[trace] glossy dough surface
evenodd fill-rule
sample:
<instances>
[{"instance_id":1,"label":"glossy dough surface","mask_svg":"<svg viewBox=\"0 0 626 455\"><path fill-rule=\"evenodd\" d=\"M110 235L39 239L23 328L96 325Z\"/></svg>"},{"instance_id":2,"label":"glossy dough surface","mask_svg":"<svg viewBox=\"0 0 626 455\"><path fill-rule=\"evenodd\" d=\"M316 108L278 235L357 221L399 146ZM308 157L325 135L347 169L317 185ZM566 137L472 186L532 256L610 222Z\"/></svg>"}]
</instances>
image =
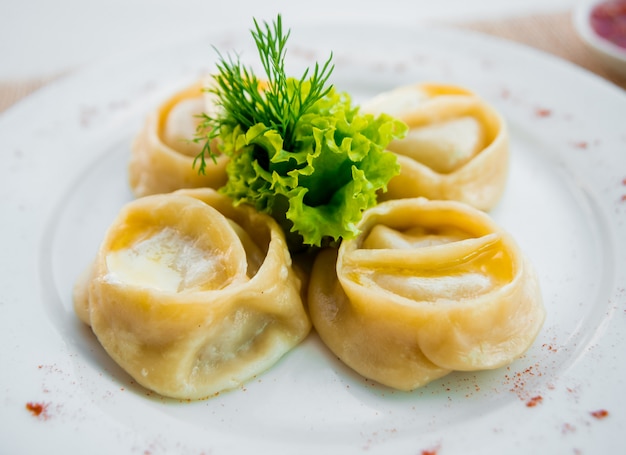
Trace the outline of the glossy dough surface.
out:
<instances>
[{"instance_id":1,"label":"glossy dough surface","mask_svg":"<svg viewBox=\"0 0 626 455\"><path fill-rule=\"evenodd\" d=\"M410 127L406 137L392 142L387 148L397 154L402 171L389 182L388 192L380 194L380 200L385 200L412 197L462 201L484 211L494 207L501 197L507 179L509 149L508 132L504 121L497 111L476 95L461 87L436 84L418 84L402 87L380 94L363 105L361 110L376 114L387 113L404 121Z\"/></svg>"},{"instance_id":2,"label":"glossy dough surface","mask_svg":"<svg viewBox=\"0 0 626 455\"><path fill-rule=\"evenodd\" d=\"M134 195L138 197L154 194L171 192L180 189L206 187L217 189L228 181L225 169L228 159L225 155L219 155L216 163L211 162L203 176L193 166L194 159L202 149L202 145L193 142L198 124L197 115L214 110L209 97L204 93L202 83L197 83L174 94L149 114L143 127L133 142L129 167L129 182ZM213 151L217 153L216 147Z\"/></svg>"},{"instance_id":3,"label":"glossy dough surface","mask_svg":"<svg viewBox=\"0 0 626 455\"><path fill-rule=\"evenodd\" d=\"M366 212L360 226L362 233L355 239L343 242L338 250L325 250L317 257L310 279L308 302L313 325L326 345L349 366L364 376L394 388L408 390L422 386L455 370L466 371L497 368L512 362L529 348L542 326L545 314L538 282L531 266L510 236L496 225L486 214L465 204L449 201L428 201L422 197L385 202Z\"/></svg>"},{"instance_id":4,"label":"glossy dough surface","mask_svg":"<svg viewBox=\"0 0 626 455\"><path fill-rule=\"evenodd\" d=\"M89 325L108 354L140 384L165 396L188 399L200 399L237 386L268 368L304 338L310 330L310 322L303 306L301 281L292 268L283 233L273 219L244 206L234 207L229 199L210 189L197 189L144 197L127 204L107 232L92 269L84 282L77 285L75 296L76 313Z\"/></svg>"}]
</instances>

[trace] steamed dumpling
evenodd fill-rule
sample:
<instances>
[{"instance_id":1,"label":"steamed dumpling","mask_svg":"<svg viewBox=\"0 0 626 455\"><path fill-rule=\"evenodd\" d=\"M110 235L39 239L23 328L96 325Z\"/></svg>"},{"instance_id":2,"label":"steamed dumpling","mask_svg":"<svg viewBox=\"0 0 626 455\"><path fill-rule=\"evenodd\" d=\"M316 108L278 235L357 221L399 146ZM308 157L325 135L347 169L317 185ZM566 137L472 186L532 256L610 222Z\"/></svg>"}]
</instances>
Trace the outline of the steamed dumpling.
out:
<instances>
[{"instance_id":1,"label":"steamed dumpling","mask_svg":"<svg viewBox=\"0 0 626 455\"><path fill-rule=\"evenodd\" d=\"M494 207L503 193L508 171L508 134L505 123L499 114L483 100L471 92L461 87L435 84L418 84L399 88L381 94L362 105L363 111L376 114L385 113L392 115L407 123L409 130L406 136L389 144L388 149L397 154L401 169L401 173L389 182L388 192L380 195L381 200L423 196L432 199L456 200L467 203L482 210L488 210Z\"/></svg>"},{"instance_id":2,"label":"steamed dumpling","mask_svg":"<svg viewBox=\"0 0 626 455\"><path fill-rule=\"evenodd\" d=\"M246 206L234 207L228 198L210 189L197 189L144 197L127 204L108 230L92 269L84 281L76 284L75 309L80 318L89 325L108 354L140 384L165 396L186 399L200 399L237 386L266 370L307 335L311 326L301 298L301 281L293 269L282 231L272 218Z\"/></svg>"},{"instance_id":3,"label":"steamed dumpling","mask_svg":"<svg viewBox=\"0 0 626 455\"><path fill-rule=\"evenodd\" d=\"M497 368L509 364L529 348L542 326L545 315L539 286L534 270L510 236L495 224L486 214L465 204L451 201L428 201L422 197L384 202L366 212L359 226L361 234L354 239L342 242L340 248L322 251L315 261L310 280L308 302L311 319L321 338L334 354L363 376L397 389L410 390L422 386L455 370L468 371Z\"/></svg>"},{"instance_id":4,"label":"steamed dumpling","mask_svg":"<svg viewBox=\"0 0 626 455\"><path fill-rule=\"evenodd\" d=\"M193 165L194 158L202 151L202 145L192 141L195 136L199 121L198 115L204 112L213 112L215 108L210 97L204 92L202 83L197 83L174 94L150 113L142 129L136 137L132 147L129 169L129 182L134 195L138 197L154 194L171 192L183 188L209 187L216 189L224 185L227 181L226 166L228 159L225 155L220 155L214 143L212 149L217 156L217 163L210 161L206 168L205 174L201 175Z\"/></svg>"}]
</instances>

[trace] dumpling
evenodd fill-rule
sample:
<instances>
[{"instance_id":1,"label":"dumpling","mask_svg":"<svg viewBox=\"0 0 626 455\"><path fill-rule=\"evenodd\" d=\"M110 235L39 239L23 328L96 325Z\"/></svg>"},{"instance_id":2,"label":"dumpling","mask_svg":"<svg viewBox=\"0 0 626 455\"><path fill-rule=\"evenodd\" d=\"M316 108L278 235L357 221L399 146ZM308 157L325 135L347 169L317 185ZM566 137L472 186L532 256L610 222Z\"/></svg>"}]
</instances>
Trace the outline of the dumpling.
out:
<instances>
[{"instance_id":1,"label":"dumpling","mask_svg":"<svg viewBox=\"0 0 626 455\"><path fill-rule=\"evenodd\" d=\"M389 182L388 192L380 194L379 200L385 200L420 196L432 199L456 200L467 203L482 210L488 210L494 207L503 193L508 173L508 134L505 122L497 111L476 95L462 87L434 84L418 84L399 88L381 94L362 105L362 111L377 114L384 112L403 120L410 128L404 139L394 141L387 147L398 156L401 172Z\"/></svg>"},{"instance_id":2,"label":"dumpling","mask_svg":"<svg viewBox=\"0 0 626 455\"><path fill-rule=\"evenodd\" d=\"M226 166L229 157L219 154L215 143L213 149L217 156L217 162L209 162L203 175L199 174L197 168L193 167L194 158L202 151L202 145L191 141L195 136L199 121L198 115L204 112L210 112L216 108L211 104L211 99L203 90L203 83L199 82L174 94L150 113L143 127L133 142L129 167L129 182L134 195L138 197L154 194L171 192L183 188L191 188L208 187L216 189L224 185L227 181Z\"/></svg>"},{"instance_id":3,"label":"dumpling","mask_svg":"<svg viewBox=\"0 0 626 455\"><path fill-rule=\"evenodd\" d=\"M293 269L283 232L272 218L244 205L234 207L228 198L210 189L196 189L139 198L127 204L109 229L86 280L76 285L74 302L77 315L89 325L108 354L140 384L165 396L183 399L201 399L238 386L269 368L309 334L311 325L302 300L301 280Z\"/></svg>"},{"instance_id":4,"label":"dumpling","mask_svg":"<svg viewBox=\"0 0 626 455\"><path fill-rule=\"evenodd\" d=\"M346 364L365 377L399 390L413 390L455 370L466 371L493 369L509 364L531 346L544 321L545 313L537 277L531 265L510 236L495 224L488 215L465 204L452 201L430 201L424 198L410 198L384 202L366 211L360 224L361 234L352 240L343 241L339 248L322 251L315 260L309 286L308 301L311 320L324 343Z\"/></svg>"}]
</instances>

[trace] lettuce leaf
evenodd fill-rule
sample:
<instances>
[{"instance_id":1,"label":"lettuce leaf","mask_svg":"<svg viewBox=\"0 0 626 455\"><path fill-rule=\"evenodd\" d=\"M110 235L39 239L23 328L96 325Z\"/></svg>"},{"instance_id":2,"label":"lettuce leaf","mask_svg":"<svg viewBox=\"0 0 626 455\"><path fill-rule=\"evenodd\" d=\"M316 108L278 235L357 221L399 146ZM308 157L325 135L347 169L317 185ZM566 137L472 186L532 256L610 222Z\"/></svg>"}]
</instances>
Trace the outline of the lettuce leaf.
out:
<instances>
[{"instance_id":1,"label":"lettuce leaf","mask_svg":"<svg viewBox=\"0 0 626 455\"><path fill-rule=\"evenodd\" d=\"M358 232L356 226L365 210L376 204L376 195L379 190L385 191L388 181L400 171L394 154L385 150L389 142L406 134L407 125L387 115L360 114L357 106L353 108L349 94L337 92L333 87L325 96L317 101L298 121L292 145L289 150L284 150L284 141L277 129L259 122L246 130L240 124L233 127L222 126L220 133L223 152L231 157L227 170L229 182L220 190L231 197L236 204L247 203L275 217L286 231L292 233L289 237L292 249L302 245L319 246L355 236ZM306 83L292 78L289 85L295 90L300 90L299 84Z\"/></svg>"}]
</instances>

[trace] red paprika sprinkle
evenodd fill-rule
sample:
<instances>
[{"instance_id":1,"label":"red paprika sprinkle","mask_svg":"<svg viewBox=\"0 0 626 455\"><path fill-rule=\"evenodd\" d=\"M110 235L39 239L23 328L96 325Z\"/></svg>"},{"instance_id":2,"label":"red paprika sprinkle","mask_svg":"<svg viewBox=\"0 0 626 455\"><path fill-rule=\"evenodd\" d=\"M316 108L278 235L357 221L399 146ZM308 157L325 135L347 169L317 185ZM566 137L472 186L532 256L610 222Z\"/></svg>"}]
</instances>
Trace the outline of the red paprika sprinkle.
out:
<instances>
[{"instance_id":1,"label":"red paprika sprinkle","mask_svg":"<svg viewBox=\"0 0 626 455\"><path fill-rule=\"evenodd\" d=\"M532 398L526 403L527 408L528 407L534 407L538 404L542 402L543 398L540 396L536 396Z\"/></svg>"},{"instance_id":2,"label":"red paprika sprinkle","mask_svg":"<svg viewBox=\"0 0 626 455\"><path fill-rule=\"evenodd\" d=\"M535 111L536 116L541 117L549 117L552 113L553 112L549 109L543 108L537 108Z\"/></svg>"},{"instance_id":3,"label":"red paprika sprinkle","mask_svg":"<svg viewBox=\"0 0 626 455\"><path fill-rule=\"evenodd\" d=\"M26 405L26 409L32 413L35 417L46 419L48 418L47 411L47 404L41 403L28 402Z\"/></svg>"},{"instance_id":4,"label":"red paprika sprinkle","mask_svg":"<svg viewBox=\"0 0 626 455\"><path fill-rule=\"evenodd\" d=\"M608 416L609 414L610 413L606 410L602 409L600 410L594 411L590 413L592 416L598 419L602 419Z\"/></svg>"}]
</instances>

